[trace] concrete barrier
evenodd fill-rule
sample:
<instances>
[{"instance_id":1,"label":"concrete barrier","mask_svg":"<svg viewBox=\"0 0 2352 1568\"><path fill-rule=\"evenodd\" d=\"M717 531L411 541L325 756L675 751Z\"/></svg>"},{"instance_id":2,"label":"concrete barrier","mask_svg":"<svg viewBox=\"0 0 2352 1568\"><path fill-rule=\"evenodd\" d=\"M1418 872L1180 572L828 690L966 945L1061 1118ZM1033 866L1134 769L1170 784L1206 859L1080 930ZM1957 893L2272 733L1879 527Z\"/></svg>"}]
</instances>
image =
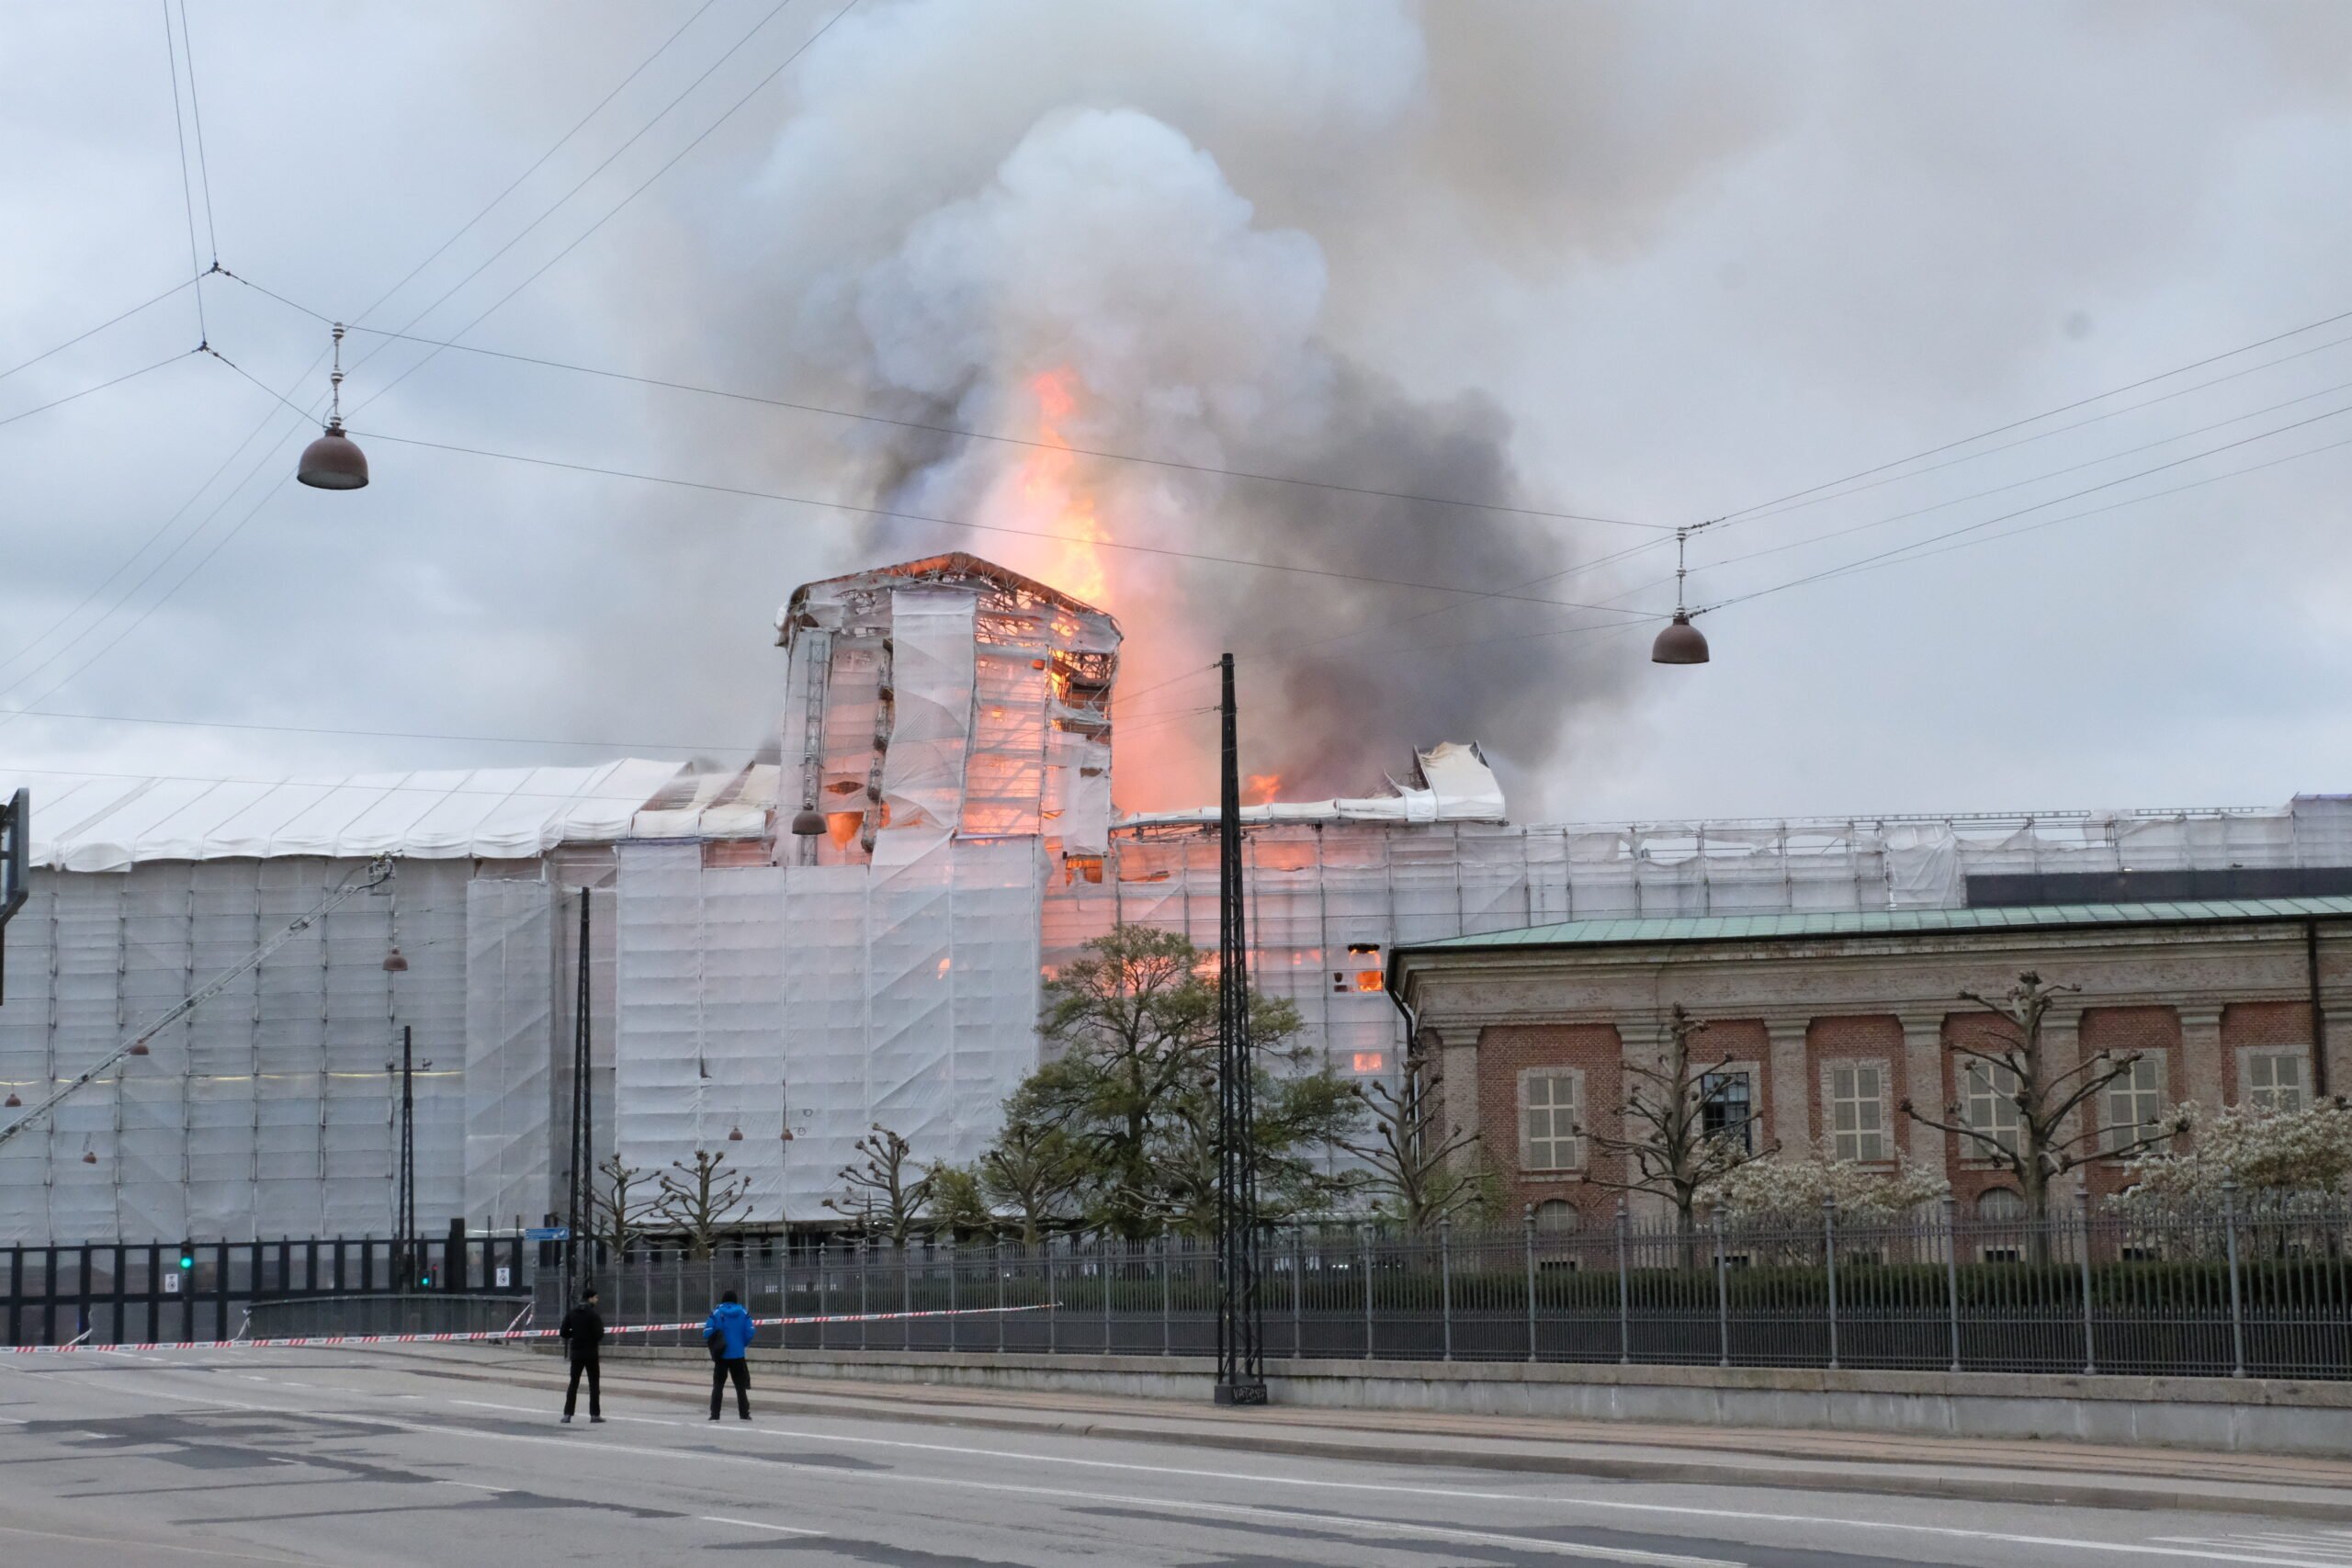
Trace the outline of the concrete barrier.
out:
<instances>
[{"instance_id":1,"label":"concrete barrier","mask_svg":"<svg viewBox=\"0 0 2352 1568\"><path fill-rule=\"evenodd\" d=\"M1294 1408L1381 1410L2003 1438L2039 1438L2275 1454L2352 1456L2352 1383L2267 1380L1568 1364L1276 1359L1266 1363L1272 1401ZM1215 1366L1207 1358L755 1349L753 1359L797 1377L1069 1393L1208 1404ZM707 1360L703 1351L637 1348L606 1355Z\"/></svg>"}]
</instances>

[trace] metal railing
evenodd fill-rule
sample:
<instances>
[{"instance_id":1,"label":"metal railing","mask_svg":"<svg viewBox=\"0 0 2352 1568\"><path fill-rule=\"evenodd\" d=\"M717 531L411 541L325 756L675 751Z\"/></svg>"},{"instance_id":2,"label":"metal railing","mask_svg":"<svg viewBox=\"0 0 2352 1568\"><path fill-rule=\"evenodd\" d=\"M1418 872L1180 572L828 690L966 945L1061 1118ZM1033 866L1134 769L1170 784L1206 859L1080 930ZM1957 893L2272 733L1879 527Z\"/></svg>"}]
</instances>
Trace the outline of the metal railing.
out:
<instances>
[{"instance_id":1,"label":"metal railing","mask_svg":"<svg viewBox=\"0 0 2352 1568\"><path fill-rule=\"evenodd\" d=\"M272 1301L368 1296L530 1295L541 1247L512 1235L474 1237L455 1246L443 1236L405 1244L381 1237L195 1243L191 1245L97 1245L0 1247L0 1346L64 1345L79 1337L93 1345L202 1342L237 1337L249 1309Z\"/></svg>"},{"instance_id":2,"label":"metal railing","mask_svg":"<svg viewBox=\"0 0 2352 1568\"><path fill-rule=\"evenodd\" d=\"M1896 1220L1857 1220L1830 1210L1770 1225L1615 1222L1576 1234L1442 1226L1419 1235L1331 1224L1267 1234L1261 1280L1267 1353L1275 1358L1547 1361L2352 1379L2352 1210L2340 1203L2257 1207L2225 1201L2209 1208L2122 1214L2072 1202L2042 1220L1977 1221L1951 1207ZM1207 1356L1216 1349L1216 1250L1206 1242L1183 1238L1059 1237L1035 1247L994 1240L797 1246L787 1258L726 1247L699 1260L658 1251L594 1269L608 1324L695 1322L730 1288L756 1315L827 1319L761 1330L759 1344L799 1348ZM538 1320L553 1323L561 1313L553 1273L542 1279ZM629 1338L631 1343L698 1344L692 1329Z\"/></svg>"}]
</instances>

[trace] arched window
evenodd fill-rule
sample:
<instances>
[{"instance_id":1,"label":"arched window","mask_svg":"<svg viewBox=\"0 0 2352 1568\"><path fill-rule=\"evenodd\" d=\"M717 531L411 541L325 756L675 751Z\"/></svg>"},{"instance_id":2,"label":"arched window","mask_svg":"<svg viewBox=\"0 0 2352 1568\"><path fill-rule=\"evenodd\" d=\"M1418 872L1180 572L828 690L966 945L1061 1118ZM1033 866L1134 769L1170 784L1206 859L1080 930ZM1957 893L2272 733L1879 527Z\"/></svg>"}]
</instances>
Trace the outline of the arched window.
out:
<instances>
[{"instance_id":1,"label":"arched window","mask_svg":"<svg viewBox=\"0 0 2352 1568\"><path fill-rule=\"evenodd\" d=\"M2023 1221L2026 1217L2026 1204L2021 1196L2014 1190L1995 1187L1982 1193L1976 1202L1976 1215L1980 1221L1999 1224L2010 1224Z\"/></svg>"},{"instance_id":2,"label":"arched window","mask_svg":"<svg viewBox=\"0 0 2352 1568\"><path fill-rule=\"evenodd\" d=\"M1573 1202L1564 1199L1551 1199L1539 1202L1533 1208L1533 1221L1536 1230L1546 1234L1560 1235L1574 1233L1581 1227L1581 1213Z\"/></svg>"}]
</instances>

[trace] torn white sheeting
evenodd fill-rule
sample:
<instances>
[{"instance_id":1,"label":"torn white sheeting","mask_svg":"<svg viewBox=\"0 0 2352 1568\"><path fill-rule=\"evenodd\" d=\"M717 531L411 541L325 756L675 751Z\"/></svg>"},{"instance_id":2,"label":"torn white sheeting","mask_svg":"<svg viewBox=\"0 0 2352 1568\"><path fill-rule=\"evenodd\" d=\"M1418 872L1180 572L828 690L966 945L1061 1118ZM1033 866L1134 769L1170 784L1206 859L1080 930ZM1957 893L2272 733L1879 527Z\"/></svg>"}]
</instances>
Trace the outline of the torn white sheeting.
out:
<instances>
[{"instance_id":1,"label":"torn white sheeting","mask_svg":"<svg viewBox=\"0 0 2352 1568\"><path fill-rule=\"evenodd\" d=\"M613 841L624 836L639 808L682 772L676 762L627 759L595 766L469 770L365 774L323 780L251 780L39 775L17 780L0 770L0 795L22 784L32 792L32 863L50 869L83 872L119 871L144 862L304 856L357 860L382 854L412 858L512 858L535 856L561 843Z\"/></svg>"},{"instance_id":2,"label":"torn white sheeting","mask_svg":"<svg viewBox=\"0 0 2352 1568\"><path fill-rule=\"evenodd\" d=\"M735 772L718 772L684 777L653 804L636 813L627 837L640 839L752 838L765 835L776 802L781 769L775 763L753 763ZM683 789L687 796L675 804L669 797Z\"/></svg>"},{"instance_id":3,"label":"torn white sheeting","mask_svg":"<svg viewBox=\"0 0 2352 1568\"><path fill-rule=\"evenodd\" d=\"M1430 823L1443 821L1502 821L1508 818L1502 789L1476 743L1445 742L1418 754L1418 784L1393 783L1395 795L1371 797L1343 797L1310 802L1278 802L1242 807L1241 820L1254 823L1339 821ZM1118 825L1125 828L1216 822L1219 814L1216 806L1173 811L1138 814L1120 818Z\"/></svg>"}]
</instances>

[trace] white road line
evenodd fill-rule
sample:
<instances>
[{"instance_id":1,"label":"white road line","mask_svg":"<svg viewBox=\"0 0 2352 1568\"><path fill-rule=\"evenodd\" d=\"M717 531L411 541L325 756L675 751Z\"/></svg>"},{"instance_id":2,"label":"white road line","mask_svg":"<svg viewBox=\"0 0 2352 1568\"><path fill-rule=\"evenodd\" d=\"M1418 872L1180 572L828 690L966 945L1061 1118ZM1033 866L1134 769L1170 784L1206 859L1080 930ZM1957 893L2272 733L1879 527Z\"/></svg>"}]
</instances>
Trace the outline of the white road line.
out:
<instances>
[{"instance_id":1,"label":"white road line","mask_svg":"<svg viewBox=\"0 0 2352 1568\"><path fill-rule=\"evenodd\" d=\"M505 1495L514 1489L492 1486L443 1478L438 1478L438 1483L459 1487L494 1495Z\"/></svg>"},{"instance_id":2,"label":"white road line","mask_svg":"<svg viewBox=\"0 0 2352 1568\"><path fill-rule=\"evenodd\" d=\"M701 1521L800 1536L821 1536L827 1532L718 1516L698 1516Z\"/></svg>"},{"instance_id":3,"label":"white road line","mask_svg":"<svg viewBox=\"0 0 2352 1568\"><path fill-rule=\"evenodd\" d=\"M758 1436L892 1449L1277 1486L1539 1505L1555 1508L1875 1531L2103 1553L2253 1564L2259 1568L2344 1568L2343 1562L2255 1554L2210 1548L2103 1540L1821 1516L1768 1513L1747 1509L1546 1496L1521 1492L1497 1492L1193 1469L763 1427L752 1429ZM571 1438L430 1425L383 1417L356 1417L420 1431L460 1433L486 1439L575 1445ZM835 1479L874 1479L857 1472L665 1449L637 1449L607 1444L608 1451L811 1469ZM1042 1495L1091 1495L887 1472L888 1480L997 1491L1030 1491ZM188 1402L288 1412L282 1407L254 1407L185 1394ZM1201 1506L1152 1499L1111 1499L1148 1503L1164 1507ZM1265 1510L1295 1523L1298 1516L1283 1510ZM1464 1456L1464 1467L1475 1468L1476 1456ZM1533 1538L1511 1537L1513 1544L1524 1544Z\"/></svg>"},{"instance_id":4,"label":"white road line","mask_svg":"<svg viewBox=\"0 0 2352 1568\"><path fill-rule=\"evenodd\" d=\"M249 1550L230 1551L120 1539L89 1536L0 1525L0 1534L17 1535L84 1544L96 1544L131 1548L140 1552L159 1551L226 1559L242 1562L266 1562L293 1564L300 1568L315 1568L322 1560L263 1555Z\"/></svg>"}]
</instances>

